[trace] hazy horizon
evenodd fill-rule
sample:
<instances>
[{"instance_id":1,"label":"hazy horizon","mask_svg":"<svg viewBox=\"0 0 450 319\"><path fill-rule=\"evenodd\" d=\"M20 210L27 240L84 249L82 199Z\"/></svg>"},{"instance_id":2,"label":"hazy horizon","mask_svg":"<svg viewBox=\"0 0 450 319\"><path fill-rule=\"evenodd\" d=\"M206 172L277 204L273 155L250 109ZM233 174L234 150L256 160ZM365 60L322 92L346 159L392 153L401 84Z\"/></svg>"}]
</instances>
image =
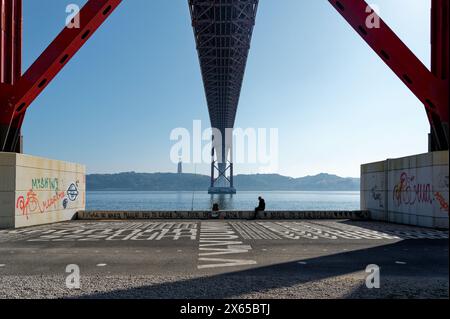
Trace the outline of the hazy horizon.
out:
<instances>
[{"instance_id":1,"label":"hazy horizon","mask_svg":"<svg viewBox=\"0 0 450 319\"><path fill-rule=\"evenodd\" d=\"M359 175L358 177L350 176L339 176L339 175L322 172L322 173L315 174L311 175L306 175L297 177L275 173L257 173L253 174L247 173L239 173L235 174L235 176L246 175L278 175L284 177L293 178L295 179L307 177L313 177L321 175L327 175L336 176L342 178L349 178L360 179ZM101 173L89 173L86 175L106 175L125 174L129 173L142 174L179 174L176 172L167 172L169 171L163 172L164 171L150 172L128 171L121 171L123 172ZM209 176L208 174L188 172L184 172L180 174L196 175L205 176Z\"/></svg>"}]
</instances>

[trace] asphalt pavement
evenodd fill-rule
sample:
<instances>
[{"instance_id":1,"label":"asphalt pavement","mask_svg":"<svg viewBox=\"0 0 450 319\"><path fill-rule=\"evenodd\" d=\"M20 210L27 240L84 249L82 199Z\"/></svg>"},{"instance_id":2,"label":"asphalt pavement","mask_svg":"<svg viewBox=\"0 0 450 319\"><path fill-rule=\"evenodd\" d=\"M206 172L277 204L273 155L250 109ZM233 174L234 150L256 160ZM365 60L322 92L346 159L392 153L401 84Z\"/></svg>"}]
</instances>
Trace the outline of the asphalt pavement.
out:
<instances>
[{"instance_id":1,"label":"asphalt pavement","mask_svg":"<svg viewBox=\"0 0 450 319\"><path fill-rule=\"evenodd\" d=\"M387 298L448 298L448 231L443 231L377 222L340 220L252 221L76 221L16 230L0 230L0 298ZM368 288L367 277L379 272L379 287Z\"/></svg>"}]
</instances>

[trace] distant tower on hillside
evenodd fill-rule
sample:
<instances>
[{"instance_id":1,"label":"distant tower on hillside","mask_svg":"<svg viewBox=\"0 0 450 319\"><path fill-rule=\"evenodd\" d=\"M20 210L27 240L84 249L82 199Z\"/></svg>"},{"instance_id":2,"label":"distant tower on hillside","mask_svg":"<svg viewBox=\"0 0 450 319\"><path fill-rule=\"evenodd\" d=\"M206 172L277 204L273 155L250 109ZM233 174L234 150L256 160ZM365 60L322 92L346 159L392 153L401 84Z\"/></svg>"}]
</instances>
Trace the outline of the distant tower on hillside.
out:
<instances>
[{"instance_id":1,"label":"distant tower on hillside","mask_svg":"<svg viewBox=\"0 0 450 319\"><path fill-rule=\"evenodd\" d=\"M181 158L178 163L178 167L177 172L178 174L182 174L182 163Z\"/></svg>"}]
</instances>

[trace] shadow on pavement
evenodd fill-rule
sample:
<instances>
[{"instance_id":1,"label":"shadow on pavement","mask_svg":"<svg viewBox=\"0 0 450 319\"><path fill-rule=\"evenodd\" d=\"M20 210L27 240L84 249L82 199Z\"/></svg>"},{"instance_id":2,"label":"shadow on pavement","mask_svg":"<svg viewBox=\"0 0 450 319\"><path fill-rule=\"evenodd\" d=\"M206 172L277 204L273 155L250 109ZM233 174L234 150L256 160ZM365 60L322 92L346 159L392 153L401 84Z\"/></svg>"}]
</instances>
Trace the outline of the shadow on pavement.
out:
<instances>
[{"instance_id":1,"label":"shadow on pavement","mask_svg":"<svg viewBox=\"0 0 450 319\"><path fill-rule=\"evenodd\" d=\"M407 285L406 291L411 291L411 296L406 293L405 297L413 297L423 289L424 285L432 283L437 278L441 284L446 282L445 287L430 287L435 291L448 296L448 253L443 250L448 248L448 240L405 240L390 244L359 250L271 265L173 282L160 283L133 288L102 292L82 296L81 298L135 298L158 299L195 299L200 298L224 299L261 293L274 289L288 289L303 284L358 272L364 272L368 264L377 264L381 269L382 289L369 290L365 286L365 279L361 279L361 283L351 293L346 295L347 298L381 298L402 297L403 292L397 286L399 282ZM300 261L307 264L299 264Z\"/></svg>"}]
</instances>

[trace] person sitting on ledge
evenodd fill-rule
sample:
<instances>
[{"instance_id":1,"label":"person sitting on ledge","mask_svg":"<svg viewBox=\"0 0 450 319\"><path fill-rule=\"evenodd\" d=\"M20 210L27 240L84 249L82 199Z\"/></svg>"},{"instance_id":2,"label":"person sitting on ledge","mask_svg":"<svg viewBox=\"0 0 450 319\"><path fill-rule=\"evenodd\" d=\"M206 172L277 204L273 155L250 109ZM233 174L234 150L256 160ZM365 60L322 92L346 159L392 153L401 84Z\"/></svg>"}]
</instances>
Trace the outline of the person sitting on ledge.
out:
<instances>
[{"instance_id":1,"label":"person sitting on ledge","mask_svg":"<svg viewBox=\"0 0 450 319\"><path fill-rule=\"evenodd\" d=\"M212 208L211 217L214 218L218 218L219 216L219 210L220 212L219 205L216 203L214 203Z\"/></svg>"},{"instance_id":2,"label":"person sitting on ledge","mask_svg":"<svg viewBox=\"0 0 450 319\"><path fill-rule=\"evenodd\" d=\"M255 212L254 219L256 219L258 215L258 212L264 212L265 210L265 200L260 196L259 198L258 196L259 203L258 207L255 208Z\"/></svg>"}]
</instances>

